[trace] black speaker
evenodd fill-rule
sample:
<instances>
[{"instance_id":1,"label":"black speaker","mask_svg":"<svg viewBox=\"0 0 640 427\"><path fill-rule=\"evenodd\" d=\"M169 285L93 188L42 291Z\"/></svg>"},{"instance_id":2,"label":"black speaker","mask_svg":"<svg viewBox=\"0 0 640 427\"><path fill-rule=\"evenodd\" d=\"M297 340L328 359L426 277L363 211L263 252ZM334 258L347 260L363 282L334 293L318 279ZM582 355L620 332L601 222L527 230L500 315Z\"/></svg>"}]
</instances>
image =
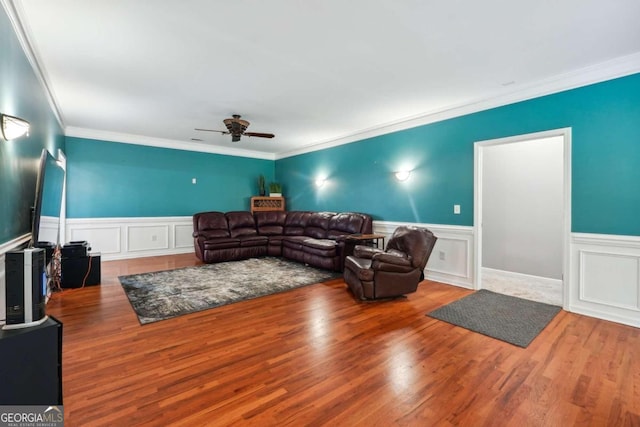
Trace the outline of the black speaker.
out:
<instances>
[{"instance_id":1,"label":"black speaker","mask_svg":"<svg viewBox=\"0 0 640 427\"><path fill-rule=\"evenodd\" d=\"M26 327L44 319L48 283L45 271L45 250L40 248L33 248L20 251L11 251L6 253L5 258L6 282L6 322L5 329L14 326L24 325Z\"/></svg>"},{"instance_id":2,"label":"black speaker","mask_svg":"<svg viewBox=\"0 0 640 427\"><path fill-rule=\"evenodd\" d=\"M67 258L63 257L61 261L61 288L76 288L84 286L99 285L101 280L101 258L99 254L81 257Z\"/></svg>"},{"instance_id":3,"label":"black speaker","mask_svg":"<svg viewBox=\"0 0 640 427\"><path fill-rule=\"evenodd\" d=\"M66 244L62 247L61 252L63 258L72 258L87 257L91 249L87 241L74 241Z\"/></svg>"}]
</instances>

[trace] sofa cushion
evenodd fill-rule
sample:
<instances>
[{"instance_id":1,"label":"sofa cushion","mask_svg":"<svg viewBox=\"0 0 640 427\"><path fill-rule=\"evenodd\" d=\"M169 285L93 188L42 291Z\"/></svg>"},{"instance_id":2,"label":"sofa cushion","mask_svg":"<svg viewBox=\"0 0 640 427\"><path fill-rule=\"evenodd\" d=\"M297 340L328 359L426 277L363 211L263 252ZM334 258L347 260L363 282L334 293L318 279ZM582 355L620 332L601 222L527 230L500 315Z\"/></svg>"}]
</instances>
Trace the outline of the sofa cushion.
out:
<instances>
[{"instance_id":1,"label":"sofa cushion","mask_svg":"<svg viewBox=\"0 0 640 427\"><path fill-rule=\"evenodd\" d=\"M282 242L285 237L286 236L278 235L274 235L272 236L268 236L268 239L269 245L282 245Z\"/></svg>"},{"instance_id":2,"label":"sofa cushion","mask_svg":"<svg viewBox=\"0 0 640 427\"><path fill-rule=\"evenodd\" d=\"M304 235L310 237L319 239L323 239L327 237L327 231L329 227L329 223L331 219L336 213L331 212L313 212L309 217L305 226L304 231Z\"/></svg>"},{"instance_id":3,"label":"sofa cushion","mask_svg":"<svg viewBox=\"0 0 640 427\"><path fill-rule=\"evenodd\" d=\"M231 237L250 236L258 235L253 215L249 212L245 211L232 211L225 214L228 224L229 232Z\"/></svg>"},{"instance_id":4,"label":"sofa cushion","mask_svg":"<svg viewBox=\"0 0 640 427\"><path fill-rule=\"evenodd\" d=\"M320 239L308 238L303 241L303 246L308 247L314 248L318 249L331 250L336 248L337 244L335 240L325 239Z\"/></svg>"},{"instance_id":5,"label":"sofa cushion","mask_svg":"<svg viewBox=\"0 0 640 427\"><path fill-rule=\"evenodd\" d=\"M282 244L284 248L285 247L298 250L302 250L303 242L309 238L306 236L284 236L282 240Z\"/></svg>"},{"instance_id":6,"label":"sofa cushion","mask_svg":"<svg viewBox=\"0 0 640 427\"><path fill-rule=\"evenodd\" d=\"M296 211L291 211L287 213L284 228L284 235L291 236L300 236L304 235L304 230L308 219L312 212Z\"/></svg>"},{"instance_id":7,"label":"sofa cushion","mask_svg":"<svg viewBox=\"0 0 640 427\"><path fill-rule=\"evenodd\" d=\"M318 255L329 257L336 256L336 249L337 245L336 241L327 239L307 239L302 242L302 250L307 253L312 253Z\"/></svg>"},{"instance_id":8,"label":"sofa cushion","mask_svg":"<svg viewBox=\"0 0 640 427\"><path fill-rule=\"evenodd\" d=\"M229 233L227 220L223 212L203 212L195 214L193 218L194 226L194 237L202 236L206 238L223 237L230 237Z\"/></svg>"},{"instance_id":9,"label":"sofa cushion","mask_svg":"<svg viewBox=\"0 0 640 427\"><path fill-rule=\"evenodd\" d=\"M245 235L247 236L239 236L240 244L241 247L254 246L266 246L268 243L268 237L255 235L256 236Z\"/></svg>"},{"instance_id":10,"label":"sofa cushion","mask_svg":"<svg viewBox=\"0 0 640 427\"><path fill-rule=\"evenodd\" d=\"M240 240L236 238L216 238L211 240L206 240L204 243L204 250L208 250L231 248L240 247Z\"/></svg>"},{"instance_id":11,"label":"sofa cushion","mask_svg":"<svg viewBox=\"0 0 640 427\"><path fill-rule=\"evenodd\" d=\"M330 219L327 234L327 238L332 239L336 239L341 236L359 233L363 232L362 228L365 221L364 215L356 213L340 213L335 215Z\"/></svg>"},{"instance_id":12,"label":"sofa cushion","mask_svg":"<svg viewBox=\"0 0 640 427\"><path fill-rule=\"evenodd\" d=\"M254 215L258 234L270 236L275 235L280 235L284 234L284 227L287 213L283 211L265 211L263 212L255 212Z\"/></svg>"}]
</instances>

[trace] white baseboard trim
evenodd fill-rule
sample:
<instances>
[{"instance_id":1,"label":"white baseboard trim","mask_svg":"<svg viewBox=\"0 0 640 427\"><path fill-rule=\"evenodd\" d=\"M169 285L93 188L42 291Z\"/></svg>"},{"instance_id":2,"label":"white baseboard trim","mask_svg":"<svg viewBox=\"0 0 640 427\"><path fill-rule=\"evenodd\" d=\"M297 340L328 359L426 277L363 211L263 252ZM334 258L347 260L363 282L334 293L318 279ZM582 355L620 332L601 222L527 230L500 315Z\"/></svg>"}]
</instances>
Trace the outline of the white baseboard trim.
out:
<instances>
[{"instance_id":1,"label":"white baseboard trim","mask_svg":"<svg viewBox=\"0 0 640 427\"><path fill-rule=\"evenodd\" d=\"M567 309L572 312L637 327L640 327L640 236L625 236L579 233L573 233L571 245L571 279Z\"/></svg>"},{"instance_id":2,"label":"white baseboard trim","mask_svg":"<svg viewBox=\"0 0 640 427\"><path fill-rule=\"evenodd\" d=\"M564 306L563 297L563 280L508 271L482 267L481 271L482 279L482 288L493 291L549 304L560 306Z\"/></svg>"},{"instance_id":3,"label":"white baseboard trim","mask_svg":"<svg viewBox=\"0 0 640 427\"><path fill-rule=\"evenodd\" d=\"M193 240L192 236L193 228L191 215L182 217L152 217L130 218L77 218L67 219L65 242L71 241L86 240L91 247L92 252L100 252L102 261L178 254L194 252Z\"/></svg>"},{"instance_id":4,"label":"white baseboard trim","mask_svg":"<svg viewBox=\"0 0 640 427\"><path fill-rule=\"evenodd\" d=\"M425 277L430 280L436 281L469 289L473 289L473 267L474 229L470 226L463 226L383 221L373 221L373 233L386 235L386 243L395 229L400 226L410 225L427 228L432 231L438 239L425 270Z\"/></svg>"}]
</instances>

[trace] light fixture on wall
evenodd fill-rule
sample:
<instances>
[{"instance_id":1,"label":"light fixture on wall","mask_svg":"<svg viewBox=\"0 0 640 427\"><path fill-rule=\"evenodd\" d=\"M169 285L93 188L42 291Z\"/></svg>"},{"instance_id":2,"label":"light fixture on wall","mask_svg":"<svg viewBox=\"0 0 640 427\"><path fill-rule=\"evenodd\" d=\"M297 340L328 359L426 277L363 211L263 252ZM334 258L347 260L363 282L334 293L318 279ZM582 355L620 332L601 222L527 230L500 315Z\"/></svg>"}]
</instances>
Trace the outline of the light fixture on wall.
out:
<instances>
[{"instance_id":1,"label":"light fixture on wall","mask_svg":"<svg viewBox=\"0 0 640 427\"><path fill-rule=\"evenodd\" d=\"M26 134L28 136L30 126L28 122L20 118L0 113L0 131L4 139L8 141L14 139L18 138Z\"/></svg>"},{"instance_id":2,"label":"light fixture on wall","mask_svg":"<svg viewBox=\"0 0 640 427\"><path fill-rule=\"evenodd\" d=\"M326 180L323 178L317 178L315 181L315 183L316 187L320 188L321 187L324 185Z\"/></svg>"},{"instance_id":3,"label":"light fixture on wall","mask_svg":"<svg viewBox=\"0 0 640 427\"><path fill-rule=\"evenodd\" d=\"M402 171L395 172L395 176L398 181L405 181L410 177L411 173L411 171L404 170Z\"/></svg>"}]
</instances>

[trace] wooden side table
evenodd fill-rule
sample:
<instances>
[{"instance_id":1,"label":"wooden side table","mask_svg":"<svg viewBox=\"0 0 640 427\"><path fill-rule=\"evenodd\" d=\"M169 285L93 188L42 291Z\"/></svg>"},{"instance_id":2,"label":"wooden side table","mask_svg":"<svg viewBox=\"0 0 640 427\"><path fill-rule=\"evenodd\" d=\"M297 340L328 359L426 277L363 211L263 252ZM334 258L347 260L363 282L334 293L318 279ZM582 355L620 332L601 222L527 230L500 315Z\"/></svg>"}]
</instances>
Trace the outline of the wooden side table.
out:
<instances>
[{"instance_id":1,"label":"wooden side table","mask_svg":"<svg viewBox=\"0 0 640 427\"><path fill-rule=\"evenodd\" d=\"M377 248L384 249L385 239L385 235L381 234L354 234L348 236L345 240L351 240L357 242L354 244L360 244L360 242L365 243L369 242L373 246Z\"/></svg>"},{"instance_id":2,"label":"wooden side table","mask_svg":"<svg viewBox=\"0 0 640 427\"><path fill-rule=\"evenodd\" d=\"M341 262L342 271L344 268L344 262L347 256L353 255L354 249L356 245L361 244L369 244L377 248L384 249L385 235L381 234L352 234L354 235L349 235L345 238Z\"/></svg>"}]
</instances>

